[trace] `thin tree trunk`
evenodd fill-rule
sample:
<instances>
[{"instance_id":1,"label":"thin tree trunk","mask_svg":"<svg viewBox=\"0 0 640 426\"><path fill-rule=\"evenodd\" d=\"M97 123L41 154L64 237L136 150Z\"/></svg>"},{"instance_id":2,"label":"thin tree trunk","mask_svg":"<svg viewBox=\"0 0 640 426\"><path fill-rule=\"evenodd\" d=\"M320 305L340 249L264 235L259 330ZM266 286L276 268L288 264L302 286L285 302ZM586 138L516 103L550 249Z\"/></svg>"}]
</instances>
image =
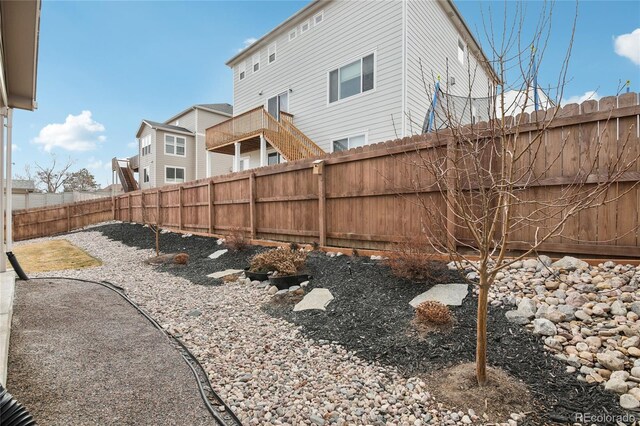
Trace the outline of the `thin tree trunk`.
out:
<instances>
[{"instance_id":1,"label":"thin tree trunk","mask_svg":"<svg viewBox=\"0 0 640 426\"><path fill-rule=\"evenodd\" d=\"M160 230L157 226L155 232L156 242L155 240L156 246L155 244L156 250L156 256L159 256L160 254L160 245L159 238Z\"/></svg>"},{"instance_id":2,"label":"thin tree trunk","mask_svg":"<svg viewBox=\"0 0 640 426\"><path fill-rule=\"evenodd\" d=\"M487 284L487 280L483 273L481 274L480 279L477 315L477 334L476 357L476 374L478 385L482 387L486 384L487 381L486 372L487 333L487 315L488 293L489 287Z\"/></svg>"}]
</instances>

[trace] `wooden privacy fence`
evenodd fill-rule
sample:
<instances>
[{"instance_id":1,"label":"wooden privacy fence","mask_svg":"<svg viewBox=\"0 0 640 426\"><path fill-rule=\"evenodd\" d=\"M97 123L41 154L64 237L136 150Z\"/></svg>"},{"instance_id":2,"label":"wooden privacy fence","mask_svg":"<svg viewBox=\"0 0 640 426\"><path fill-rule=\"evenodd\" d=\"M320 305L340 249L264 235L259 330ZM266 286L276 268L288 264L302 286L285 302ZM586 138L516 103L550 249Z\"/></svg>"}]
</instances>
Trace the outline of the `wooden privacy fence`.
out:
<instances>
[{"instance_id":1,"label":"wooden privacy fence","mask_svg":"<svg viewBox=\"0 0 640 426\"><path fill-rule=\"evenodd\" d=\"M256 239L318 243L323 246L381 249L391 248L392 243L420 234L425 226L424 212L417 201L446 213L447 205L442 193L431 185L424 169L415 165L426 152L447 156L447 139L428 135L421 135L323 156L316 161L308 159L161 188L133 192L115 197L112 217L121 221L155 224L187 232L222 235L239 232ZM541 179L520 197L527 199L549 199L560 196L563 189L575 182L588 155L592 138L601 138L607 156L616 157L624 147L631 155L639 153L638 120L640 113L637 94L626 94L563 108L541 139L540 151L533 168L540 173ZM617 256L640 256L640 236L637 231L640 220L640 164L636 163L614 185L608 197L622 196L617 201L585 210L569 221L562 236L554 237L542 246L541 251ZM512 249L524 248L535 236L533 227L523 227L512 234ZM524 135L535 135L540 124L525 114L526 124L520 127ZM458 222L453 228L459 241L468 240L465 228ZM412 188L416 179L425 183L418 192ZM443 223L426 223L433 228ZM622 143L628 133L629 143ZM590 176L597 182L598 176Z\"/></svg>"},{"instance_id":2,"label":"wooden privacy fence","mask_svg":"<svg viewBox=\"0 0 640 426\"><path fill-rule=\"evenodd\" d=\"M69 204L13 211L13 238L17 241L54 235L72 231L89 225L112 220L114 216L112 197L77 202Z\"/></svg>"}]
</instances>

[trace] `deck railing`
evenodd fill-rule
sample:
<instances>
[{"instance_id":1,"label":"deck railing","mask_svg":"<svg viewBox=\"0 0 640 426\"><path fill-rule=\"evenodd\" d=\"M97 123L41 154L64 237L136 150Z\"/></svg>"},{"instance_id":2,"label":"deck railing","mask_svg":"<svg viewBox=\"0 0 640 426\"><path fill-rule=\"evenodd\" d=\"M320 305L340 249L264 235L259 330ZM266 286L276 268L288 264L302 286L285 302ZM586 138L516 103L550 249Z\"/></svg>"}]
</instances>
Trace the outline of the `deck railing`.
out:
<instances>
[{"instance_id":1,"label":"deck railing","mask_svg":"<svg viewBox=\"0 0 640 426\"><path fill-rule=\"evenodd\" d=\"M287 162L319 155L325 152L295 126L292 121L293 115L286 113L282 113L280 122L262 107L259 107L239 115L206 130L206 144L208 150L215 150L237 142L253 138L262 134L273 147L283 155Z\"/></svg>"}]
</instances>

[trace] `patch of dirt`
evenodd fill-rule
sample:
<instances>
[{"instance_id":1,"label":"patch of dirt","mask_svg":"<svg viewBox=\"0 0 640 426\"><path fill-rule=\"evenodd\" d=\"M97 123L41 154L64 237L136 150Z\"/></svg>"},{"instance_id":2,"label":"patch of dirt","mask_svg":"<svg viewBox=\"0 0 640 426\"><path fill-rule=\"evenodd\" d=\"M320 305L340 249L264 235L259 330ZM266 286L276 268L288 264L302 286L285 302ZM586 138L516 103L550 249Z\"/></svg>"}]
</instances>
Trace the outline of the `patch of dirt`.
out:
<instances>
[{"instance_id":1,"label":"patch of dirt","mask_svg":"<svg viewBox=\"0 0 640 426\"><path fill-rule=\"evenodd\" d=\"M44 272L95 267L102 265L101 261L91 256L87 253L63 238L35 243L21 244L15 247L13 251L17 258L21 266L26 273Z\"/></svg>"},{"instance_id":2,"label":"patch of dirt","mask_svg":"<svg viewBox=\"0 0 640 426\"><path fill-rule=\"evenodd\" d=\"M456 365L431 374L425 378L431 392L437 400L450 407L463 407L474 410L476 414L489 421L498 422L508 418L511 413L527 413L535 410L532 397L525 383L511 376L504 371L491 367L487 367L487 385L479 387L476 379L475 362Z\"/></svg>"}]
</instances>

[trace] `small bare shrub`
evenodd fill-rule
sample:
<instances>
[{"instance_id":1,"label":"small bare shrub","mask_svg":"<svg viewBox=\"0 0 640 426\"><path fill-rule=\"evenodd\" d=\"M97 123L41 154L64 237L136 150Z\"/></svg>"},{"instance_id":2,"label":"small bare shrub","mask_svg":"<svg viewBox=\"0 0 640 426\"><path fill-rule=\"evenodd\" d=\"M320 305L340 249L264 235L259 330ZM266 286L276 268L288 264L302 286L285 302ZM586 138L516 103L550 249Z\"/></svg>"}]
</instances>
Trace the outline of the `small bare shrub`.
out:
<instances>
[{"instance_id":1,"label":"small bare shrub","mask_svg":"<svg viewBox=\"0 0 640 426\"><path fill-rule=\"evenodd\" d=\"M450 324L452 321L452 316L450 310L446 305L436 301L425 301L416 307L416 319L419 323L441 325Z\"/></svg>"},{"instance_id":2,"label":"small bare shrub","mask_svg":"<svg viewBox=\"0 0 640 426\"><path fill-rule=\"evenodd\" d=\"M307 253L299 250L295 251L282 248L277 248L256 255L251 259L250 266L250 270L253 272L264 271L277 271L279 275L293 275L304 266L307 257Z\"/></svg>"},{"instance_id":3,"label":"small bare shrub","mask_svg":"<svg viewBox=\"0 0 640 426\"><path fill-rule=\"evenodd\" d=\"M174 256L174 263L184 265L188 263L189 259L189 255L186 253L180 253Z\"/></svg>"},{"instance_id":4,"label":"small bare shrub","mask_svg":"<svg viewBox=\"0 0 640 426\"><path fill-rule=\"evenodd\" d=\"M445 263L434 259L435 252L429 243L417 238L406 242L395 244L394 254L384 261L391 269L393 274L398 277L418 282L424 282L443 283L450 282L451 277L451 273Z\"/></svg>"},{"instance_id":5,"label":"small bare shrub","mask_svg":"<svg viewBox=\"0 0 640 426\"><path fill-rule=\"evenodd\" d=\"M313 250L316 251L320 249L320 245L317 241L313 241L311 244Z\"/></svg>"},{"instance_id":6,"label":"small bare shrub","mask_svg":"<svg viewBox=\"0 0 640 426\"><path fill-rule=\"evenodd\" d=\"M245 250L249 245L247 240L243 231L236 227L231 233L231 234L225 237L225 246L233 252L237 252Z\"/></svg>"},{"instance_id":7,"label":"small bare shrub","mask_svg":"<svg viewBox=\"0 0 640 426\"><path fill-rule=\"evenodd\" d=\"M292 242L289 244L289 248L293 251L298 250L300 248L299 244L295 242Z\"/></svg>"}]
</instances>

